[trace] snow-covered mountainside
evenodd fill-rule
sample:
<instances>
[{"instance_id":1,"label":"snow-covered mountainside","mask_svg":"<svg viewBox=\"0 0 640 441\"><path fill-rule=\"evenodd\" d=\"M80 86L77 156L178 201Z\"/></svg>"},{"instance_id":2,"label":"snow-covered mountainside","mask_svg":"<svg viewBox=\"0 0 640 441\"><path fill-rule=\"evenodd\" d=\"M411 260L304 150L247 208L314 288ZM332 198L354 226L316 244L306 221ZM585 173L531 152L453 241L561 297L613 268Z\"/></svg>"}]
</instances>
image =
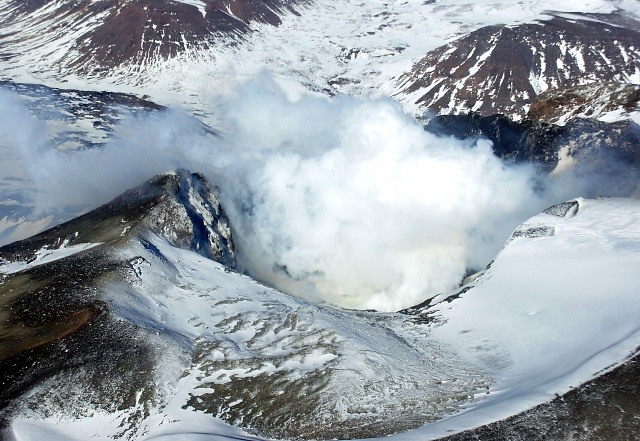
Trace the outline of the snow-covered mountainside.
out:
<instances>
[{"instance_id":1,"label":"snow-covered mountainside","mask_svg":"<svg viewBox=\"0 0 640 441\"><path fill-rule=\"evenodd\" d=\"M307 440L338 439L564 440L637 439L640 429L640 199L587 197L640 195L640 4L637 0L357 0L0 0L0 440ZM544 207L567 198L518 226L489 266L482 270L515 226ZM399 312L342 309L334 305L391 311L421 302ZM100 206L128 187L173 167Z\"/></svg>"},{"instance_id":2,"label":"snow-covered mountainside","mask_svg":"<svg viewBox=\"0 0 640 441\"><path fill-rule=\"evenodd\" d=\"M559 14L549 20L514 26L489 26L470 33L427 54L403 79L401 91L411 95L418 107L442 113L463 113L471 111L486 115L501 113L522 118L526 115L532 100L539 94L550 89L561 89L565 87L614 81L623 84L640 84L640 22L618 14Z\"/></svg>"},{"instance_id":3,"label":"snow-covered mountainside","mask_svg":"<svg viewBox=\"0 0 640 441\"><path fill-rule=\"evenodd\" d=\"M492 264L460 290L399 314L350 311L312 304L271 289L233 271L234 251L230 226L217 199L201 176L180 171L160 176L88 214L28 240L1 248L0 405L6 439L206 439L259 439L263 436L302 439L377 437L394 433L390 440L430 439L504 418L561 395L624 362L640 346L640 306L635 288L638 283L640 202L626 199L580 200L553 207L520 226Z\"/></svg>"},{"instance_id":4,"label":"snow-covered mountainside","mask_svg":"<svg viewBox=\"0 0 640 441\"><path fill-rule=\"evenodd\" d=\"M495 440L534 441L594 440L613 439L618 440L635 441L640 430L640 423L637 417L640 412L640 406L636 398L640 395L640 385L637 381L640 370L640 356L637 355L618 367L550 401L508 418L474 429L443 438L447 441L482 440Z\"/></svg>"},{"instance_id":5,"label":"snow-covered mountainside","mask_svg":"<svg viewBox=\"0 0 640 441\"><path fill-rule=\"evenodd\" d=\"M485 418L496 420L515 410L509 403L515 404L519 411L533 404L535 391L544 395L561 394L583 382L576 373L595 364L603 364L592 373L608 371L613 366L602 360L611 356L623 360L630 354L623 346L627 345L633 354L637 349L639 315L635 308L627 309L629 302L638 301L633 288L623 282L633 270L631 266L638 255L636 225L638 221L638 200L611 199L607 200L577 200L551 207L518 227L496 259L455 295L432 299L426 307L418 308L417 319L434 323L432 338L449 342L472 360L478 361L493 373L495 393L491 393L475 410L464 412L431 427L452 428L458 419L465 422ZM613 271L604 278L596 273L604 264ZM603 349L598 351L584 350L593 344ZM538 431L548 430L542 423ZM628 233L628 241L620 238Z\"/></svg>"},{"instance_id":6,"label":"snow-covered mountainside","mask_svg":"<svg viewBox=\"0 0 640 441\"><path fill-rule=\"evenodd\" d=\"M59 72L69 70L86 74L107 74L111 68L124 65L136 65L141 68L150 62L156 62L185 52L202 49L215 45L225 35L237 40L250 31L252 22L276 25L280 23L279 15L288 12L295 12L294 5L304 4L306 0L268 0L254 3L250 0L187 0L143 1L121 0L67 2L58 0L38 1L8 1L3 2L0 18L4 27L3 40L22 49L18 53L10 55L49 52L49 60L55 60Z\"/></svg>"},{"instance_id":7,"label":"snow-covered mountainside","mask_svg":"<svg viewBox=\"0 0 640 441\"><path fill-rule=\"evenodd\" d=\"M52 86L146 94L160 104L184 106L213 118L221 96L229 94L238 84L266 70L296 93L301 89L330 96L339 93L363 97L394 95L410 113L421 114L427 106L439 111L490 110L489 89L499 92L494 113L504 111L523 116L527 109L515 108L549 87L602 81L638 82L638 4L632 0L596 0L582 1L532 0L516 4L502 0L479 2L456 0L390 2L341 0L327 1L266 2L178 1L146 2L133 1L23 2L4 0L0 3L0 55L3 60L0 74L15 81L45 83ZM506 90L508 83L515 87L511 93Z\"/></svg>"}]
</instances>

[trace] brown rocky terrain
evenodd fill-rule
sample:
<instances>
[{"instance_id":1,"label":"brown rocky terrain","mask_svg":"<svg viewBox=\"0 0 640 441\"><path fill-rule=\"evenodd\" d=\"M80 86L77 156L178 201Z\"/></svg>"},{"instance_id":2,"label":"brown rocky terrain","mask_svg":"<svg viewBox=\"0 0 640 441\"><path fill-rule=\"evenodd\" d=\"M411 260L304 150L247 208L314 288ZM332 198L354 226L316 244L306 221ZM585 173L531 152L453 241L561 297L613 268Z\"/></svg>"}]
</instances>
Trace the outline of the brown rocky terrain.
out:
<instances>
[{"instance_id":1,"label":"brown rocky terrain","mask_svg":"<svg viewBox=\"0 0 640 441\"><path fill-rule=\"evenodd\" d=\"M549 123L565 122L572 118L578 117L587 118L596 118L612 112L624 115L634 111L640 111L640 85L632 84L604 83L602 84L594 84L547 90L539 95L532 101L527 117L532 120Z\"/></svg>"},{"instance_id":2,"label":"brown rocky terrain","mask_svg":"<svg viewBox=\"0 0 640 441\"><path fill-rule=\"evenodd\" d=\"M637 440L640 432L640 381L640 355L636 355L625 363L605 374L570 391L564 395L507 419L448 437L442 439L447 441L498 440L528 441L539 440L551 441L560 440L603 440L628 441Z\"/></svg>"}]
</instances>

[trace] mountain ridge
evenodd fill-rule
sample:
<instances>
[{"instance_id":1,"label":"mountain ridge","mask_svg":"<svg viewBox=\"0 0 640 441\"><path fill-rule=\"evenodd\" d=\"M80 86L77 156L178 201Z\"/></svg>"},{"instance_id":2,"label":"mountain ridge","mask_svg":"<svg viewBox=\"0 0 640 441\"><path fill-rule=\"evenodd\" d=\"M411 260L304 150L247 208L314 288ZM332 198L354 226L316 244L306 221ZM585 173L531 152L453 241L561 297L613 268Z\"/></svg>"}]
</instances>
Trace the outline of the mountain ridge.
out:
<instances>
[{"instance_id":1,"label":"mountain ridge","mask_svg":"<svg viewBox=\"0 0 640 441\"><path fill-rule=\"evenodd\" d=\"M569 18L559 14L549 20L536 23L507 26L494 26L482 28L431 52L414 65L413 69L401 79L400 92L414 97L416 105L423 109L430 109L439 113L462 113L472 111L487 116L497 112L520 118L525 117L534 98L546 90L601 82L640 83L640 53L635 46L640 39L637 21L626 22L620 15L574 14Z\"/></svg>"}]
</instances>

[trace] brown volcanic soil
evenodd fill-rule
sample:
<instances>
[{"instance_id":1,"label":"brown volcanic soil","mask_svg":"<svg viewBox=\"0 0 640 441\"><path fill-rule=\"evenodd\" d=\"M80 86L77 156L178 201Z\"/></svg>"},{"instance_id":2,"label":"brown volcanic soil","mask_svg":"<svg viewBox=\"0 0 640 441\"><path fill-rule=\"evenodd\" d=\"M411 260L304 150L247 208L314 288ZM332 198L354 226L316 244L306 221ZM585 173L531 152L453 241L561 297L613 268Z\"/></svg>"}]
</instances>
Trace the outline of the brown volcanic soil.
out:
<instances>
[{"instance_id":1,"label":"brown volcanic soil","mask_svg":"<svg viewBox=\"0 0 640 441\"><path fill-rule=\"evenodd\" d=\"M27 271L4 276L0 288L0 427L10 419L13 411L22 406L37 406L38 398L23 397L33 386L48 381L67 383L66 377L76 375L73 384L95 383L94 387L85 388L92 396L86 400L97 407L114 410L135 403L135 389L148 387L152 354L148 343L138 337L139 331L115 318L109 313L107 305L100 299L102 280L121 273L127 263L114 260L97 247L67 258L34 267Z\"/></svg>"},{"instance_id":2,"label":"brown volcanic soil","mask_svg":"<svg viewBox=\"0 0 640 441\"><path fill-rule=\"evenodd\" d=\"M12 344L4 345L0 348L0 362L20 354L24 352L36 349L45 345L53 343L66 337L77 331L83 326L89 323L96 314L92 309L85 307L60 320L49 324L33 328L28 328L14 324L2 328L3 338L12 341Z\"/></svg>"},{"instance_id":3,"label":"brown volcanic soil","mask_svg":"<svg viewBox=\"0 0 640 441\"><path fill-rule=\"evenodd\" d=\"M13 274L0 274L0 434L15 413L28 409L45 415L50 411L75 413L87 408L102 409L111 412L143 404L123 427L123 432L136 428L136 418L142 418L154 396L154 379L155 353L153 335L124 321L113 315L107 302L103 298L106 284L126 278L131 271L129 262L114 253L121 241L128 241L138 233L138 226L178 183L176 177L170 175L158 177L125 193L111 202L74 220L53 228L29 239L0 247L0 257L9 261L28 260L43 246L57 247L65 238L70 245L86 242L104 243L63 259L48 262ZM125 226L130 227L130 234L121 236Z\"/></svg>"}]
</instances>

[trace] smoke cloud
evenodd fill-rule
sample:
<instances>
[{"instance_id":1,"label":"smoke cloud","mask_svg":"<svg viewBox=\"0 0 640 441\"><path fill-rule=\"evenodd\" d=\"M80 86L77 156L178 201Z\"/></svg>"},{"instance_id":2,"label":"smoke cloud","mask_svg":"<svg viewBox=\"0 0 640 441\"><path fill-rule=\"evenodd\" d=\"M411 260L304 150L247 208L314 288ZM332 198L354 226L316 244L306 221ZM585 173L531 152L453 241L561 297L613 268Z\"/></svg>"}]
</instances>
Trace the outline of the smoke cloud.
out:
<instances>
[{"instance_id":1,"label":"smoke cloud","mask_svg":"<svg viewBox=\"0 0 640 441\"><path fill-rule=\"evenodd\" d=\"M224 204L231 219L242 268L252 276L292 294L345 307L396 310L419 303L429 297L456 287L469 268L484 268L519 223L551 204L584 194L586 179L574 179L569 171L553 177L539 175L533 166L507 164L495 156L488 141L447 138L427 133L392 100L361 101L343 97L328 100L304 95L293 101L265 76L245 84L223 107L226 132L220 139L205 133L198 122L186 114L174 111L124 121L116 130L117 138L102 149L65 153L49 148L33 148L34 122L14 125L26 129L18 138L28 140L5 142L27 161L34 185L36 207L44 212L78 206L94 207L157 173L179 167L201 171L221 190Z\"/></svg>"}]
</instances>

